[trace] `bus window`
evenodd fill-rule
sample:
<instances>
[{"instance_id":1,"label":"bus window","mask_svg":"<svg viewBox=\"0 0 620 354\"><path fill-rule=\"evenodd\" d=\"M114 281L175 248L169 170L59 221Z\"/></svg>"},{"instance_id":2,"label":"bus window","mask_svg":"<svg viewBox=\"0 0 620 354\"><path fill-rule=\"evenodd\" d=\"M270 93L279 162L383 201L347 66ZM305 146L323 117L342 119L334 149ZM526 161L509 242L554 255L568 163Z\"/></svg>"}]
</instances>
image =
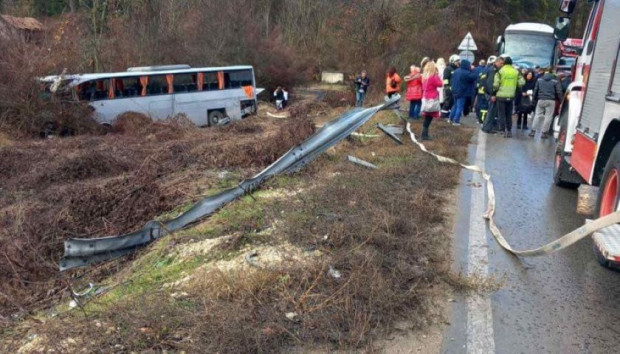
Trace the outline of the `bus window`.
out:
<instances>
[{"instance_id":1,"label":"bus window","mask_svg":"<svg viewBox=\"0 0 620 354\"><path fill-rule=\"evenodd\" d=\"M225 74L226 88L240 88L244 86L251 86L253 83L253 76L251 70L243 70L239 71L230 71Z\"/></svg>"},{"instance_id":2,"label":"bus window","mask_svg":"<svg viewBox=\"0 0 620 354\"><path fill-rule=\"evenodd\" d=\"M101 80L96 80L85 82L79 85L78 89L79 95L79 100L84 101L94 101L108 99L109 79L103 79Z\"/></svg>"},{"instance_id":3,"label":"bus window","mask_svg":"<svg viewBox=\"0 0 620 354\"><path fill-rule=\"evenodd\" d=\"M204 75L204 85L203 90L207 91L214 90L218 90L218 84L217 73L215 72L205 72Z\"/></svg>"},{"instance_id":4,"label":"bus window","mask_svg":"<svg viewBox=\"0 0 620 354\"><path fill-rule=\"evenodd\" d=\"M194 92L198 90L197 85L197 73L190 73L186 74L174 74L174 93L190 92Z\"/></svg>"},{"instance_id":5,"label":"bus window","mask_svg":"<svg viewBox=\"0 0 620 354\"><path fill-rule=\"evenodd\" d=\"M116 88L115 89L115 97L120 98L140 96L142 89L142 85L141 85L139 77L131 77L127 78L119 78L115 79Z\"/></svg>"},{"instance_id":6,"label":"bus window","mask_svg":"<svg viewBox=\"0 0 620 354\"><path fill-rule=\"evenodd\" d=\"M155 95L168 94L168 84L165 75L154 75L148 77L147 95Z\"/></svg>"}]
</instances>

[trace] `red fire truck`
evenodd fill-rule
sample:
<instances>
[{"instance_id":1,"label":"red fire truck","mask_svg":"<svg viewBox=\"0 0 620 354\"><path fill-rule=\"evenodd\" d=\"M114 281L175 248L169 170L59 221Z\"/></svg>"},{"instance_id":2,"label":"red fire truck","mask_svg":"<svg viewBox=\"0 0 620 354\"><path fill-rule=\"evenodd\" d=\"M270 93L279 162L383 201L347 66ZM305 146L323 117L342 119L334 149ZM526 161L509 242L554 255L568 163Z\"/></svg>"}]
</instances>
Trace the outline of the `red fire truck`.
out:
<instances>
[{"instance_id":1,"label":"red fire truck","mask_svg":"<svg viewBox=\"0 0 620 354\"><path fill-rule=\"evenodd\" d=\"M556 68L556 73L570 74L571 80L572 82L575 78L575 65L578 57L583 48L582 39L570 38L562 42L558 46L556 55L557 59L555 70Z\"/></svg>"},{"instance_id":2,"label":"red fire truck","mask_svg":"<svg viewBox=\"0 0 620 354\"><path fill-rule=\"evenodd\" d=\"M620 210L620 58L620 0L587 0L592 8L583 38L583 46L577 59L574 80L569 86L561 106L559 117L554 125L557 141L557 145L554 168L554 181L556 185L567 187L576 187L584 183L598 188L594 216L600 217ZM620 224L599 231L593 235L595 255L602 265L609 267L620 267ZM561 0L561 11L567 15L557 19L555 31L556 38L562 41L566 39L570 22L570 17L578 0Z\"/></svg>"}]
</instances>

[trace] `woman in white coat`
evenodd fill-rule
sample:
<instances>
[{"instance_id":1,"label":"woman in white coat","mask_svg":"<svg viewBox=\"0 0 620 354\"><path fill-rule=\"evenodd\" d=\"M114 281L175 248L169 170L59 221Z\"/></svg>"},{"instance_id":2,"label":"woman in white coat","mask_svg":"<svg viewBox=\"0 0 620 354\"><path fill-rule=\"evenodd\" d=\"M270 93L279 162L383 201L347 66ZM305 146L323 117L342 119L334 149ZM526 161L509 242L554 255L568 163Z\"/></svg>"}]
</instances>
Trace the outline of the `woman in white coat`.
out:
<instances>
[{"instance_id":1,"label":"woman in white coat","mask_svg":"<svg viewBox=\"0 0 620 354\"><path fill-rule=\"evenodd\" d=\"M443 73L446 67L446 63L444 59L445 58L438 58L436 62L437 69L440 76L444 74ZM442 89L440 89L440 94L439 98L440 100L440 104L443 104L445 99L444 98L444 93Z\"/></svg>"}]
</instances>

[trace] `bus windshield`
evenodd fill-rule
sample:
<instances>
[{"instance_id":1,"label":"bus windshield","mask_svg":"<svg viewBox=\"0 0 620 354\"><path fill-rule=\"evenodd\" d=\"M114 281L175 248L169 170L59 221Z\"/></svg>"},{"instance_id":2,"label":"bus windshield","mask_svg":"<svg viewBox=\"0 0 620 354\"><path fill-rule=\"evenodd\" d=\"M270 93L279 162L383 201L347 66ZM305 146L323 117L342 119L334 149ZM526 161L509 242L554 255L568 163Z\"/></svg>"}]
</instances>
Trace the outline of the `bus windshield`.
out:
<instances>
[{"instance_id":1,"label":"bus windshield","mask_svg":"<svg viewBox=\"0 0 620 354\"><path fill-rule=\"evenodd\" d=\"M507 33L505 36L505 53L511 56L513 63L521 67L527 67L531 68L536 66L543 67L549 67L551 66L555 48L555 40L553 35L547 34L523 33Z\"/></svg>"}]
</instances>

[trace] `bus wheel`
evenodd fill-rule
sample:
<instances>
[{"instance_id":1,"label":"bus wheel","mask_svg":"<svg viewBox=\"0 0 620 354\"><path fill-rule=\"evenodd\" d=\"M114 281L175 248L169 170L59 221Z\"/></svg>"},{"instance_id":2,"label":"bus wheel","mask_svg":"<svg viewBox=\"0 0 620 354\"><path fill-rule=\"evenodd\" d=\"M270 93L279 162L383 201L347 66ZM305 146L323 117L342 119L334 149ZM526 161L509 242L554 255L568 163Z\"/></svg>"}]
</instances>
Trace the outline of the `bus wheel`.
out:
<instances>
[{"instance_id":1,"label":"bus wheel","mask_svg":"<svg viewBox=\"0 0 620 354\"><path fill-rule=\"evenodd\" d=\"M601 181L596 206L596 210L595 215L599 218L620 210L620 144L616 144L605 167ZM611 267L611 262L606 259L597 248L595 244L594 246L595 256L601 265L605 267Z\"/></svg>"},{"instance_id":2,"label":"bus wheel","mask_svg":"<svg viewBox=\"0 0 620 354\"><path fill-rule=\"evenodd\" d=\"M220 121L222 121L224 118L224 114L220 111L213 111L209 113L208 120L209 126L215 126L219 125Z\"/></svg>"},{"instance_id":3,"label":"bus wheel","mask_svg":"<svg viewBox=\"0 0 620 354\"><path fill-rule=\"evenodd\" d=\"M566 159L565 147L567 138L567 132L568 118L564 113L561 118L560 129L556 146L553 173L554 184L560 187L569 188L576 188L581 184L571 181L577 178L573 175L576 174L570 170L570 166Z\"/></svg>"}]
</instances>

